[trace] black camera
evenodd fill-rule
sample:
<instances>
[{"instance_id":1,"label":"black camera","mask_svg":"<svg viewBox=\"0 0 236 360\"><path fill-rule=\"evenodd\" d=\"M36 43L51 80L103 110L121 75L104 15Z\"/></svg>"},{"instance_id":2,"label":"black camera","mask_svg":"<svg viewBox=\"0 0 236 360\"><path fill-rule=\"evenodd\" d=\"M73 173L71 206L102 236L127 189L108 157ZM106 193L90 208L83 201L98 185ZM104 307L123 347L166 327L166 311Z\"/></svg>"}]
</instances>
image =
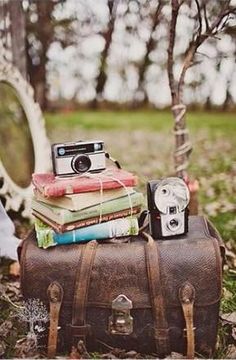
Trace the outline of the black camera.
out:
<instances>
[{"instance_id":1,"label":"black camera","mask_svg":"<svg viewBox=\"0 0 236 360\"><path fill-rule=\"evenodd\" d=\"M105 161L106 158L104 148L104 141L91 141L87 142L79 141L77 142L58 143L51 146L52 156L53 170L55 175L60 176L65 176L79 174L87 172L100 172L106 168Z\"/></svg>"},{"instance_id":2,"label":"black camera","mask_svg":"<svg viewBox=\"0 0 236 360\"><path fill-rule=\"evenodd\" d=\"M157 180L149 181L147 185L147 194L149 214L149 223L150 231L154 239L157 239L185 234L188 230L188 206L190 198L189 190L185 182L180 178L174 177L170 177L162 180Z\"/></svg>"}]
</instances>

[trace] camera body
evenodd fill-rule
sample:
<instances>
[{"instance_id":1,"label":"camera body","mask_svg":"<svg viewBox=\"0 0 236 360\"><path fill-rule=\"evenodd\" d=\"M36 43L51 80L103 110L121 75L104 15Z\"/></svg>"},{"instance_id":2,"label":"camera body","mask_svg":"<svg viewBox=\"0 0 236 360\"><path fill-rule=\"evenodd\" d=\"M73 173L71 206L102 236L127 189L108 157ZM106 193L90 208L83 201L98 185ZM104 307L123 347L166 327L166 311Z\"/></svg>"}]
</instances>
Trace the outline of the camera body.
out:
<instances>
[{"instance_id":1,"label":"camera body","mask_svg":"<svg viewBox=\"0 0 236 360\"><path fill-rule=\"evenodd\" d=\"M104 148L104 141L91 141L87 142L81 141L75 142L59 143L51 145L52 156L53 170L55 175L60 176L68 176L85 173L86 172L100 172L106 168L105 160L106 158Z\"/></svg>"},{"instance_id":2,"label":"camera body","mask_svg":"<svg viewBox=\"0 0 236 360\"><path fill-rule=\"evenodd\" d=\"M149 181L147 185L147 194L149 214L149 223L150 231L154 239L177 236L186 233L188 230L188 205L190 197L189 189L186 184L182 179L175 177L172 177L161 180L157 180Z\"/></svg>"}]
</instances>

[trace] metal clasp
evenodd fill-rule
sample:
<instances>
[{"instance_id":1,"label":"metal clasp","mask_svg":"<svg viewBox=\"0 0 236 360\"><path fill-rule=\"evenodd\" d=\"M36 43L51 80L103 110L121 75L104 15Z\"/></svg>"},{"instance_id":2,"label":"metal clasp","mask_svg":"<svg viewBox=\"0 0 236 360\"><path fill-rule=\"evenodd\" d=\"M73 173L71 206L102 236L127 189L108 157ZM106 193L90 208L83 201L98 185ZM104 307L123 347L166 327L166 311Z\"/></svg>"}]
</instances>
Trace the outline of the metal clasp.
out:
<instances>
[{"instance_id":1,"label":"metal clasp","mask_svg":"<svg viewBox=\"0 0 236 360\"><path fill-rule=\"evenodd\" d=\"M130 314L130 309L132 309L133 305L131 300L126 297L126 296L122 294L112 301L112 314L109 318L109 333L113 335L130 335L133 331L133 319L131 315Z\"/></svg>"}]
</instances>

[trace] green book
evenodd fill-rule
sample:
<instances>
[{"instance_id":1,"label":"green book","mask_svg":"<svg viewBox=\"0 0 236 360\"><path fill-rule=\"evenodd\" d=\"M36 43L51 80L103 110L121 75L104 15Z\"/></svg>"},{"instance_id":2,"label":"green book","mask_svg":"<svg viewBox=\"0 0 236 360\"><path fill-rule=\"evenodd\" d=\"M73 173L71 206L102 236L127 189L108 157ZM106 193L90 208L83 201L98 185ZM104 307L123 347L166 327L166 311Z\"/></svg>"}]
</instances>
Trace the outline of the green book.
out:
<instances>
[{"instance_id":1,"label":"green book","mask_svg":"<svg viewBox=\"0 0 236 360\"><path fill-rule=\"evenodd\" d=\"M62 245L76 243L81 243L95 239L100 240L110 238L117 238L127 236L133 236L138 235L139 229L138 221L136 217L126 217L86 227L62 233L58 233L54 231L51 227L36 219L35 224L36 235L38 243L38 246L45 249L51 246L57 245Z\"/></svg>"},{"instance_id":2,"label":"green book","mask_svg":"<svg viewBox=\"0 0 236 360\"><path fill-rule=\"evenodd\" d=\"M139 206L143 204L143 194L138 192L134 192L129 196L125 196L108 201L104 202L105 203L95 205L79 211L69 211L71 210L61 208L41 202L33 198L32 203L32 209L43 215L48 218L61 225L73 222L79 220L88 219L93 217L100 216L100 214L108 214L130 208L130 201L133 208Z\"/></svg>"}]
</instances>

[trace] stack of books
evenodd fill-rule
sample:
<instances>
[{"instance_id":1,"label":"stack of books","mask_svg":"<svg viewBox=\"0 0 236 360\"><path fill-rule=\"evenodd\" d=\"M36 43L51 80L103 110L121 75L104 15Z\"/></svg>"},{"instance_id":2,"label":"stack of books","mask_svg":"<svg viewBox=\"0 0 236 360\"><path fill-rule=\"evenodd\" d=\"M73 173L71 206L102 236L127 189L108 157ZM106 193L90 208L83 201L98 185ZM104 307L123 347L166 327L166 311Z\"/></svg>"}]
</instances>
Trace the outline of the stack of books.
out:
<instances>
[{"instance_id":1,"label":"stack of books","mask_svg":"<svg viewBox=\"0 0 236 360\"><path fill-rule=\"evenodd\" d=\"M34 187L34 197L32 201L32 212L36 219L35 224L36 233L39 247L46 248L53 245L87 241L95 239L101 239L124 236L137 235L139 230L138 226L137 215L140 212L143 201L143 195L134 189L137 184L137 177L127 171L113 167L105 170L101 173L67 177L56 177L52 174L33 174L32 180Z\"/></svg>"}]
</instances>

